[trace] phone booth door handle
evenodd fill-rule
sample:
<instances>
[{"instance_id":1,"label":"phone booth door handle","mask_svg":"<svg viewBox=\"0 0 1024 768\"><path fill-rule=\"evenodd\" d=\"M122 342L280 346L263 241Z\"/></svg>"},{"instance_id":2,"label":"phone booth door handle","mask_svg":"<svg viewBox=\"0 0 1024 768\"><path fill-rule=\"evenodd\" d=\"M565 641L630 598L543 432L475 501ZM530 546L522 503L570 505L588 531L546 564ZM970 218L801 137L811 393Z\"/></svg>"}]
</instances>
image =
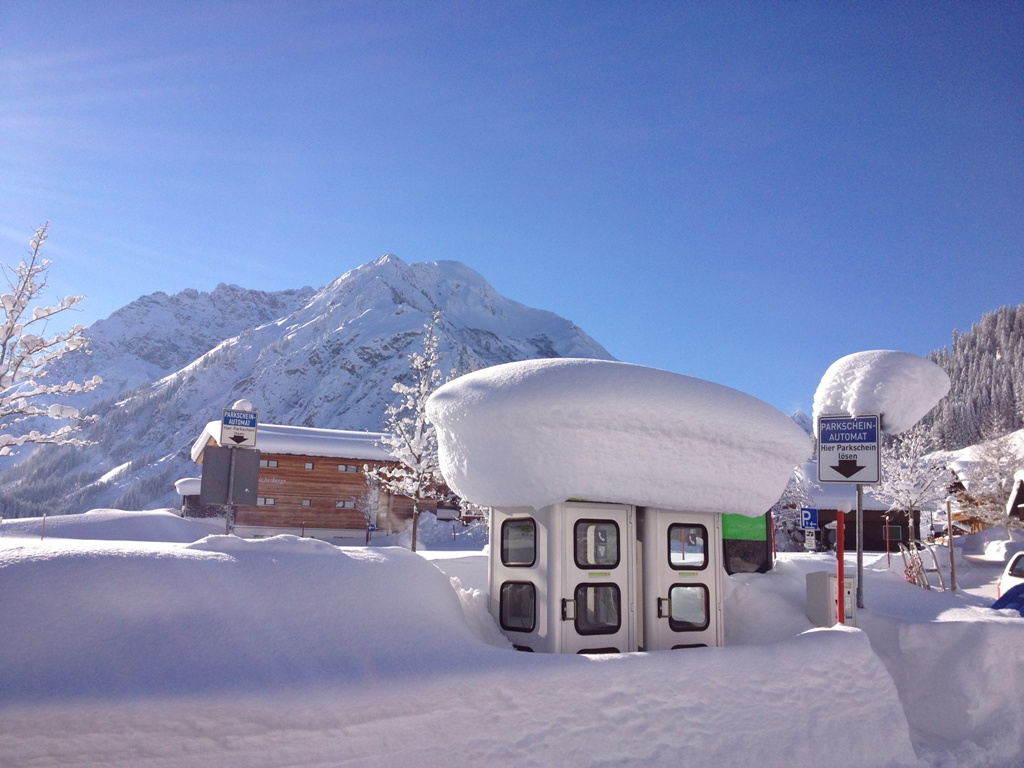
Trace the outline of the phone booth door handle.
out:
<instances>
[{"instance_id":1,"label":"phone booth door handle","mask_svg":"<svg viewBox=\"0 0 1024 768\"><path fill-rule=\"evenodd\" d=\"M565 621L574 621L576 617L576 604L574 599L564 599L563 597L561 606L562 620Z\"/></svg>"},{"instance_id":2,"label":"phone booth door handle","mask_svg":"<svg viewBox=\"0 0 1024 768\"><path fill-rule=\"evenodd\" d=\"M659 597L657 600L657 608L658 618L671 618L671 612L670 599L665 597Z\"/></svg>"}]
</instances>

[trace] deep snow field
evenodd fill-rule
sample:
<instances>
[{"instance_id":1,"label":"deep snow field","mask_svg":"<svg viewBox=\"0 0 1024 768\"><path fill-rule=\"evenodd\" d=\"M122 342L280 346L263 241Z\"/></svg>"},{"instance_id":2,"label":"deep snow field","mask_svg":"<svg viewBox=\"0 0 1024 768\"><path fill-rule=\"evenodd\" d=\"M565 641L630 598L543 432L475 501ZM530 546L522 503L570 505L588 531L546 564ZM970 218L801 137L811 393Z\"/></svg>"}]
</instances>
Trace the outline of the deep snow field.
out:
<instances>
[{"instance_id":1,"label":"deep snow field","mask_svg":"<svg viewBox=\"0 0 1024 768\"><path fill-rule=\"evenodd\" d=\"M774 573L725 577L725 648L595 657L526 654L513 651L486 610L486 556L478 541L454 541L449 524L423 524L424 553L395 546L342 548L289 536L252 541L219 535L224 522L183 520L171 512L96 511L74 516L43 519L3 521L0 532L0 766L25 766L515 766L1024 766L1024 619L1015 612L991 610L999 566L957 559L958 592L925 591L904 581L902 561L873 553L865 556L865 604L855 628L818 629L806 617L806 572L835 569L831 554L781 553ZM961 549L980 553L984 542L964 540ZM856 571L853 553L847 555L848 574Z\"/></svg>"}]
</instances>

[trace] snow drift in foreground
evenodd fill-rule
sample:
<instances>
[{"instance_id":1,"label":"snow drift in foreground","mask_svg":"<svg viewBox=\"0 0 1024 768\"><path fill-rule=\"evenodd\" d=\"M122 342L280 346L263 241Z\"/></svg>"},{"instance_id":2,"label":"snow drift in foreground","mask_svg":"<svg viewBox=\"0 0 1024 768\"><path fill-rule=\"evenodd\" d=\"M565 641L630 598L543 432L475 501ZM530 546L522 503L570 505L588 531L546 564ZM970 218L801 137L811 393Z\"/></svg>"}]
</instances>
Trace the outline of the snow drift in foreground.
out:
<instances>
[{"instance_id":1,"label":"snow drift in foreground","mask_svg":"<svg viewBox=\"0 0 1024 768\"><path fill-rule=\"evenodd\" d=\"M805 614L805 574L835 567L829 555L789 554L772 573L725 577L726 647L592 657L516 653L498 631L486 607L486 557L483 553L434 552L430 561L400 548L342 548L289 535L255 542L213 534L189 543L114 540L118 513L108 511L42 530L40 518L0 524L0 683L0 751L4 765L151 766L247 768L287 765L432 766L579 765L674 766L687 762L726 766L864 766L1004 768L1020 764L1024 735L1018 704L1024 696L1024 619L985 607L992 601L963 588L957 593L927 592L905 583L899 568L887 569L884 555L866 563L866 609L858 614L860 629L813 629ZM197 533L190 521L158 513L121 513L136 537L146 518L175 541ZM999 571L957 563L962 586L980 583ZM95 524L96 540L81 537Z\"/></svg>"},{"instance_id":2,"label":"snow drift in foreground","mask_svg":"<svg viewBox=\"0 0 1024 768\"><path fill-rule=\"evenodd\" d=\"M511 363L476 371L440 387L428 401L428 415L437 430L442 471L450 487L461 496L482 505L542 507L572 498L686 510L761 516L780 497L794 467L808 457L812 447L806 434L787 416L766 403L725 386L661 370L616 362L576 359L554 359Z\"/></svg>"},{"instance_id":3,"label":"snow drift in foreground","mask_svg":"<svg viewBox=\"0 0 1024 768\"><path fill-rule=\"evenodd\" d=\"M911 428L948 393L951 383L948 375L940 366L925 358L903 352L890 350L873 350L851 354L836 361L828 369L821 380L814 396L813 411L814 417L833 415L879 415L882 431L888 434L897 434Z\"/></svg>"}]
</instances>

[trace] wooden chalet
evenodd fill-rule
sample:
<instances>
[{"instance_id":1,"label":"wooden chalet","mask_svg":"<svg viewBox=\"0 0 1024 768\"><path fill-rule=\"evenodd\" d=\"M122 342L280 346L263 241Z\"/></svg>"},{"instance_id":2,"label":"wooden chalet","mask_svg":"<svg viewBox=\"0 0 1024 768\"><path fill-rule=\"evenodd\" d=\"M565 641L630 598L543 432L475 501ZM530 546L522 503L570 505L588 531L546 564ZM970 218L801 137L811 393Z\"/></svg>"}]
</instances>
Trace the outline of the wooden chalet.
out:
<instances>
[{"instance_id":1,"label":"wooden chalet","mask_svg":"<svg viewBox=\"0 0 1024 768\"><path fill-rule=\"evenodd\" d=\"M234 531L239 537L252 538L289 534L326 540L367 543L373 530L399 532L408 527L412 518L412 500L377 488L368 481L368 471L394 462L381 444L382 433L299 427L260 423L255 446L260 453L256 506L235 505ZM215 421L208 424L192 447L191 458L201 466L206 446L219 445L221 422ZM208 516L196 496L182 496L185 516ZM421 511L436 511L436 502L421 503ZM183 483L182 488L188 490L196 488Z\"/></svg>"},{"instance_id":2,"label":"wooden chalet","mask_svg":"<svg viewBox=\"0 0 1024 768\"><path fill-rule=\"evenodd\" d=\"M909 517L906 510L890 510L888 504L875 498L873 494L874 486L869 485L864 488L863 505L863 550L870 552L899 552L899 544L909 545L913 542L921 539L921 515L923 510L915 509ZM853 484L820 483L812 491L811 506L817 509L820 542L830 549L834 548L836 539L836 525L839 509L849 509L844 518L844 537L847 550L854 549L856 540L855 489ZM808 477L816 477L817 467L812 461L804 466Z\"/></svg>"}]
</instances>

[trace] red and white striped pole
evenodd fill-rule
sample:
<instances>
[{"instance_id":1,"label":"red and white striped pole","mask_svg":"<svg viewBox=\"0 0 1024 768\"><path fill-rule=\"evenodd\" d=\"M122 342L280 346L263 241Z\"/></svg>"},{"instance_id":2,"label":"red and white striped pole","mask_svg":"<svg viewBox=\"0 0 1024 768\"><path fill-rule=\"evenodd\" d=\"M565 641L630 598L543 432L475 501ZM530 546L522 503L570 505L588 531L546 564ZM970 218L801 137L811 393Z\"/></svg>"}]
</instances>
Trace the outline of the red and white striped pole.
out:
<instances>
[{"instance_id":1,"label":"red and white striped pole","mask_svg":"<svg viewBox=\"0 0 1024 768\"><path fill-rule=\"evenodd\" d=\"M845 564L844 560L845 552L845 514L844 510L837 510L836 529L837 587L837 623L845 625Z\"/></svg>"}]
</instances>

